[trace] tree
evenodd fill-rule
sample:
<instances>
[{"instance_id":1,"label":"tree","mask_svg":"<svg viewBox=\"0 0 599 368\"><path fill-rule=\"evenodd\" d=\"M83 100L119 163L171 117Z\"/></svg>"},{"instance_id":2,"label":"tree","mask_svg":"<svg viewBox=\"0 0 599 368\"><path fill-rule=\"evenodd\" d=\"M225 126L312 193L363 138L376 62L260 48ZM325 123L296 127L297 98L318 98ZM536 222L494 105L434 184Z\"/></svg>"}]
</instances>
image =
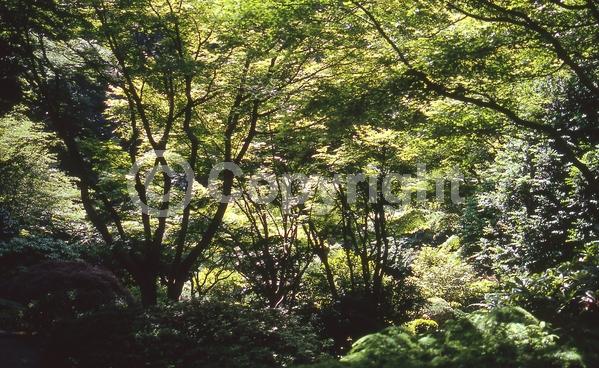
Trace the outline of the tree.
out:
<instances>
[{"instance_id":1,"label":"tree","mask_svg":"<svg viewBox=\"0 0 599 368\"><path fill-rule=\"evenodd\" d=\"M75 203L77 192L72 179L59 170L59 162L52 150L59 143L53 134L43 132L18 108L0 118L0 213L2 213L0 223L0 241L6 241L24 234L31 236L52 236L59 239L68 240L74 238L83 239L80 228L86 228L81 208Z\"/></svg>"},{"instance_id":2,"label":"tree","mask_svg":"<svg viewBox=\"0 0 599 368\"><path fill-rule=\"evenodd\" d=\"M534 86L547 75L568 75L573 78L597 99L598 95L595 64L587 63L583 55L593 56L596 33L596 6L592 0L583 5L571 7L560 2L548 1L531 4L516 1L504 6L488 1L477 1L460 3L430 2L414 1L400 10L390 3L386 9L379 7L374 8L358 2L352 2L352 6L366 16L366 24L370 26L393 53L400 73L439 97L450 99L493 111L508 120L517 128L536 132L551 139L556 149L580 172L589 186L596 188L599 183L596 175L583 158L592 148L576 140L576 134L566 134L534 116L543 95L531 97ZM391 15L396 20L400 13L402 22L397 32L389 24ZM416 46L420 50L431 48L437 54L415 53ZM535 63L527 62L529 55L534 58ZM423 24L422 19L430 20L422 27L415 27ZM509 83L506 91L502 82ZM523 52L508 52L515 49ZM523 98L526 104L519 104Z\"/></svg>"},{"instance_id":3,"label":"tree","mask_svg":"<svg viewBox=\"0 0 599 368\"><path fill-rule=\"evenodd\" d=\"M183 156L205 184L211 164L219 161L241 164L262 124L273 121L284 111L296 108L298 92L303 92L329 67L327 62L315 67L332 42L322 30L324 26L307 24L291 30L299 16L327 20L316 5L309 3L298 5L248 3L240 6L232 2L194 3L111 3L91 1L71 10L55 4L44 5L33 3L10 25L18 41L24 45L23 53L24 75L40 109L49 113L43 117L65 144L69 172L78 179L81 197L87 216L106 244L110 246L140 288L145 305L156 303L158 278L164 280L169 298L177 299L202 253L208 248L217 231L228 205L226 201L210 207L200 201L185 208L176 221L137 212L128 202L123 178L109 175L137 161L146 148L158 151L169 149ZM225 196L231 193L235 177L231 171L223 170L221 191ZM115 107L110 121L102 121L102 99ZM140 199L147 203L148 195L138 173L135 188ZM176 189L164 172L161 187L162 195ZM97 130L96 121L112 127L113 133ZM166 157L157 157L155 164L168 164ZM160 209L167 210L168 200L157 204ZM200 232L201 236L189 236L190 228ZM107 88L114 90L109 96L101 93ZM128 227L132 220L142 225Z\"/></svg>"}]
</instances>

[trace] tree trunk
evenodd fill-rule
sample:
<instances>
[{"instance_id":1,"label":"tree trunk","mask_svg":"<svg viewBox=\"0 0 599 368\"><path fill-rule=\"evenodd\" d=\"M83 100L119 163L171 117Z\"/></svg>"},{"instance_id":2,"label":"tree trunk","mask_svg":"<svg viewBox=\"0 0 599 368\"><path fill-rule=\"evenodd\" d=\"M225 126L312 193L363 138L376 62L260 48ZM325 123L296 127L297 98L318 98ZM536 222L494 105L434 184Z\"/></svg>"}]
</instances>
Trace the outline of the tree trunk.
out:
<instances>
[{"instance_id":1,"label":"tree trunk","mask_svg":"<svg viewBox=\"0 0 599 368\"><path fill-rule=\"evenodd\" d=\"M222 201L219 206L203 235L200 241L184 258L180 263L171 265L173 270L167 288L167 293L169 300L178 301L182 292L184 284L188 279L194 264L203 252L210 244L217 232L219 228L229 203L229 201ZM222 192L225 197L231 195L234 177L234 172L227 170L223 170L223 188Z\"/></svg>"},{"instance_id":2,"label":"tree trunk","mask_svg":"<svg viewBox=\"0 0 599 368\"><path fill-rule=\"evenodd\" d=\"M180 297L182 293L184 284L184 280L179 278L177 278L167 285L167 296L169 300L174 301L179 301Z\"/></svg>"},{"instance_id":3,"label":"tree trunk","mask_svg":"<svg viewBox=\"0 0 599 368\"><path fill-rule=\"evenodd\" d=\"M157 294L158 296L157 287L157 278L152 276L147 276L142 280L138 281L140 289L142 306L145 308L153 306L157 304Z\"/></svg>"}]
</instances>

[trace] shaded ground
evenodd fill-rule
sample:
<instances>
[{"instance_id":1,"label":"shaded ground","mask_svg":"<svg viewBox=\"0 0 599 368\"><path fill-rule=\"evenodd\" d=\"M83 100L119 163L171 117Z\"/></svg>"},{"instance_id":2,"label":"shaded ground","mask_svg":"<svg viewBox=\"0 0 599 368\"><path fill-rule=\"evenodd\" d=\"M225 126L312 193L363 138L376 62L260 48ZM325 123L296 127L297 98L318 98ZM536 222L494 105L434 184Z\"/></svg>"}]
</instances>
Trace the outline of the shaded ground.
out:
<instances>
[{"instance_id":1,"label":"shaded ground","mask_svg":"<svg viewBox=\"0 0 599 368\"><path fill-rule=\"evenodd\" d=\"M37 368L41 367L39 353L34 342L31 337L19 334L0 331L0 366L8 368Z\"/></svg>"}]
</instances>

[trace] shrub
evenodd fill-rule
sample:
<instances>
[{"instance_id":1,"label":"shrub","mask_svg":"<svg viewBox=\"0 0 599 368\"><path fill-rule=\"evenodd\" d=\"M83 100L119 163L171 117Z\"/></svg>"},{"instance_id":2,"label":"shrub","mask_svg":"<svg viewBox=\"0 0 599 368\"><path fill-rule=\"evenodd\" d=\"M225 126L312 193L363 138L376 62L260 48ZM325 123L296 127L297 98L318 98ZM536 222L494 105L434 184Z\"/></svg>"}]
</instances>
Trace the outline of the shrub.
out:
<instances>
[{"instance_id":1,"label":"shrub","mask_svg":"<svg viewBox=\"0 0 599 368\"><path fill-rule=\"evenodd\" d=\"M423 247L414 260L412 266L413 276L408 280L419 288L424 298L442 298L455 307L463 306L481 299L485 293L489 291L492 286L493 282L479 278L471 265L465 262L456 251L451 250L455 246L455 240L451 238L446 243L438 247Z\"/></svg>"},{"instance_id":2,"label":"shrub","mask_svg":"<svg viewBox=\"0 0 599 368\"><path fill-rule=\"evenodd\" d=\"M591 243L585 245L576 255L573 260L562 263L556 267L547 269L539 273L523 274L513 277L505 282L504 289L508 298L507 302L524 306L545 318L552 318L564 321L578 321L588 324L596 324L599 320L599 274L598 270L599 258L599 243Z\"/></svg>"},{"instance_id":3,"label":"shrub","mask_svg":"<svg viewBox=\"0 0 599 368\"><path fill-rule=\"evenodd\" d=\"M335 343L333 352L337 354L345 353L351 346L351 341L359 338L365 335L379 330L389 324L385 323L384 317L389 315L390 307L388 303L383 305L384 309L377 305L370 294L362 292L357 292L340 296L340 298L332 303L325 305L318 313L318 317L322 324L326 336L332 338Z\"/></svg>"},{"instance_id":4,"label":"shrub","mask_svg":"<svg viewBox=\"0 0 599 368\"><path fill-rule=\"evenodd\" d=\"M117 367L140 368L146 366L141 349L135 338L135 322L141 311L135 307L113 306L99 308L90 312L80 313L72 318L56 321L51 328L44 332L42 343L42 358L44 362L44 367L53 368L98 368Z\"/></svg>"},{"instance_id":5,"label":"shrub","mask_svg":"<svg viewBox=\"0 0 599 368\"><path fill-rule=\"evenodd\" d=\"M131 296L128 291L122 287L114 275L106 270L83 262L73 261L48 261L27 268L4 284L0 291L0 297L25 305L24 319L31 329L39 332L51 327L55 322L67 319L72 319L81 313L93 311L105 306L132 304Z\"/></svg>"},{"instance_id":6,"label":"shrub","mask_svg":"<svg viewBox=\"0 0 599 368\"><path fill-rule=\"evenodd\" d=\"M556 267L550 268L538 273L522 273L503 282L504 293L496 294L500 299L495 302L501 303L521 305L532 311L537 315L557 325L570 337L576 341L576 346L582 349L584 355L590 366L599 366L599 333L595 326L599 325L599 243L590 243L583 246L575 255L571 261L565 262Z\"/></svg>"},{"instance_id":7,"label":"shrub","mask_svg":"<svg viewBox=\"0 0 599 368\"><path fill-rule=\"evenodd\" d=\"M0 329L7 331L22 331L25 327L22 319L25 308L24 306L16 302L5 299L0 299Z\"/></svg>"},{"instance_id":8,"label":"shrub","mask_svg":"<svg viewBox=\"0 0 599 368\"><path fill-rule=\"evenodd\" d=\"M7 279L22 271L26 268L50 260L75 260L79 255L75 246L60 240L44 237L32 237L16 237L4 242L0 242L0 275L3 279Z\"/></svg>"},{"instance_id":9,"label":"shrub","mask_svg":"<svg viewBox=\"0 0 599 368\"><path fill-rule=\"evenodd\" d=\"M21 308L14 307L10 301L3 302L22 315L26 327L36 332L40 339L44 366L65 368L146 367L164 368L171 367L235 367L283 367L295 363L301 364L314 362L329 346L319 339L310 324L303 323L296 316L276 310L258 310L253 307L226 302L194 301L156 307L142 312L110 272L82 262L51 261L27 268L5 286L3 296L19 303Z\"/></svg>"},{"instance_id":10,"label":"shrub","mask_svg":"<svg viewBox=\"0 0 599 368\"><path fill-rule=\"evenodd\" d=\"M326 362L314 367L388 368L433 367L437 368L450 367L476 368L481 367L536 367L540 368L557 367L585 367L577 351L563 346L544 322L540 322L528 312L518 307L505 307L489 311L482 311L466 314L447 323L444 329L434 333L413 335L403 327L394 327L388 328L379 333L366 336L355 343L350 353L338 362Z\"/></svg>"},{"instance_id":11,"label":"shrub","mask_svg":"<svg viewBox=\"0 0 599 368\"><path fill-rule=\"evenodd\" d=\"M440 324L442 324L446 321L455 317L456 315L456 310L445 300L441 298L434 297L427 299L426 303L421 310L421 313L423 317L432 319L433 320Z\"/></svg>"},{"instance_id":12,"label":"shrub","mask_svg":"<svg viewBox=\"0 0 599 368\"><path fill-rule=\"evenodd\" d=\"M430 332L438 329L439 326L438 323L430 319L418 319L411 321L404 324L403 327L405 327L406 331L413 335L415 335L426 332Z\"/></svg>"},{"instance_id":13,"label":"shrub","mask_svg":"<svg viewBox=\"0 0 599 368\"><path fill-rule=\"evenodd\" d=\"M9 211L7 209L0 207L0 242L6 241L11 239L17 235L19 231L18 224L10 215Z\"/></svg>"},{"instance_id":14,"label":"shrub","mask_svg":"<svg viewBox=\"0 0 599 368\"><path fill-rule=\"evenodd\" d=\"M151 367L183 367L190 368L231 367L240 368L281 367L296 363L300 364L312 362L319 358L326 347L318 338L311 326L301 322L293 315L270 309L259 310L246 306L221 302L197 302L193 301L156 308L148 312L140 322L137 333L138 341L143 350L144 359L152 363Z\"/></svg>"},{"instance_id":15,"label":"shrub","mask_svg":"<svg viewBox=\"0 0 599 368\"><path fill-rule=\"evenodd\" d=\"M127 290L122 287L114 275L106 270L83 262L73 261L47 261L23 269L2 287L2 297L8 299L3 304L5 311L17 311L8 316L14 318L10 328L35 332L40 341L42 360L45 367L72 367L101 368L113 366L134 366L133 362L138 360L135 355L133 325L133 301ZM33 260L39 254L31 251Z\"/></svg>"}]
</instances>

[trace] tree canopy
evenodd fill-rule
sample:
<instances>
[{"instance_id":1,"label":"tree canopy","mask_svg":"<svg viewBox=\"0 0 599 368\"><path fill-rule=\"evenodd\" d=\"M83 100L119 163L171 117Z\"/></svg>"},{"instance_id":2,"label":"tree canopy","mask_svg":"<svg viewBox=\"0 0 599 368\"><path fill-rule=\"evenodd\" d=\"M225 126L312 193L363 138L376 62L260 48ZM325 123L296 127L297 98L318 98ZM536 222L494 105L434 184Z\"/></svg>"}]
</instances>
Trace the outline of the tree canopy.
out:
<instances>
[{"instance_id":1,"label":"tree canopy","mask_svg":"<svg viewBox=\"0 0 599 368\"><path fill-rule=\"evenodd\" d=\"M85 335L91 327L112 319L123 347L117 362L106 362L91 344L75 357L69 348L47 358L65 366L165 365L218 364L249 367L253 356L265 367L312 363L326 356L350 355L330 365L383 366L405 361L415 366L475 366L482 362L499 366L594 366L599 338L592 328L599 316L598 254L599 212L599 4L594 0L383 0L379 1L271 0L3 0L0 4L0 218L1 306L0 320L55 341L72 341L65 331ZM200 331L210 315L222 323ZM96 303L89 288L109 296ZM150 351L161 344L170 352L162 355ZM253 338L260 350L244 350ZM196 339L207 346L188 349ZM495 336L490 329L515 332ZM238 332L239 340L222 337ZM229 350L220 345L233 341Z\"/></svg>"}]
</instances>

